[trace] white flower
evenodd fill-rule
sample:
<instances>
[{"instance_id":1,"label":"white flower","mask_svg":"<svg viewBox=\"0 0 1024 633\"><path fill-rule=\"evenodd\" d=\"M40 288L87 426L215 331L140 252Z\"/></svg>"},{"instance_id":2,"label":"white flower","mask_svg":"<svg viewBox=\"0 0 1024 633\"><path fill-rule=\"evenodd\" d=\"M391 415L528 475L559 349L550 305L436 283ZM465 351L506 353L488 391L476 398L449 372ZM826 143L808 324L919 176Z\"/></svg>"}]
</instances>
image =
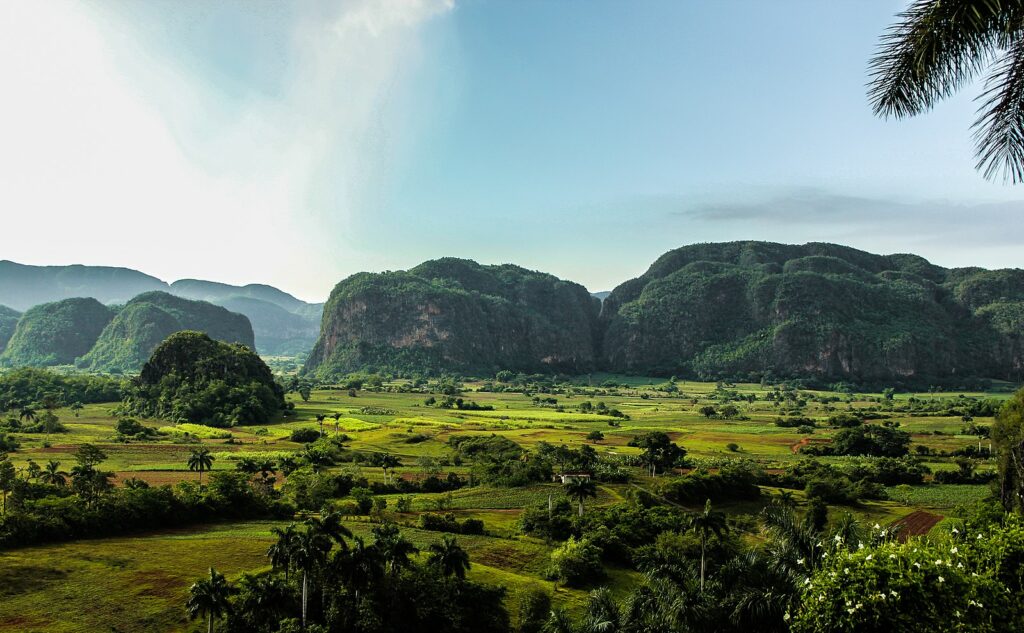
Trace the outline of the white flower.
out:
<instances>
[{"instance_id":1,"label":"white flower","mask_svg":"<svg viewBox=\"0 0 1024 633\"><path fill-rule=\"evenodd\" d=\"M855 611L855 609L854 608L850 608L846 610L848 611L848 613L852 615Z\"/></svg>"},{"instance_id":2,"label":"white flower","mask_svg":"<svg viewBox=\"0 0 1024 633\"><path fill-rule=\"evenodd\" d=\"M982 534L979 533L976 538L976 540L981 540L982 538Z\"/></svg>"},{"instance_id":3,"label":"white flower","mask_svg":"<svg viewBox=\"0 0 1024 633\"><path fill-rule=\"evenodd\" d=\"M959 534L959 530L955 527L951 529L951 533L954 534Z\"/></svg>"},{"instance_id":4,"label":"white flower","mask_svg":"<svg viewBox=\"0 0 1024 633\"><path fill-rule=\"evenodd\" d=\"M874 529L877 530L881 529L880 525L877 522L874 526Z\"/></svg>"},{"instance_id":5,"label":"white flower","mask_svg":"<svg viewBox=\"0 0 1024 633\"><path fill-rule=\"evenodd\" d=\"M896 555L894 554L890 554L889 557L890 560L895 559L896 559Z\"/></svg>"},{"instance_id":6,"label":"white flower","mask_svg":"<svg viewBox=\"0 0 1024 633\"><path fill-rule=\"evenodd\" d=\"M838 543L841 543L843 540L841 536L840 535L836 535L834 538L834 541Z\"/></svg>"},{"instance_id":7,"label":"white flower","mask_svg":"<svg viewBox=\"0 0 1024 633\"><path fill-rule=\"evenodd\" d=\"M961 616L961 612L958 610L955 611L955 616L958 618L962 617Z\"/></svg>"},{"instance_id":8,"label":"white flower","mask_svg":"<svg viewBox=\"0 0 1024 633\"><path fill-rule=\"evenodd\" d=\"M869 554L866 558L866 560L870 560L869 561L873 559L873 555L871 554Z\"/></svg>"},{"instance_id":9,"label":"white flower","mask_svg":"<svg viewBox=\"0 0 1024 633\"><path fill-rule=\"evenodd\" d=\"M951 550L952 555L953 554L957 554L958 553L958 549L955 545Z\"/></svg>"},{"instance_id":10,"label":"white flower","mask_svg":"<svg viewBox=\"0 0 1024 633\"><path fill-rule=\"evenodd\" d=\"M892 595L894 597L898 597L898 593L894 590L890 590L890 595Z\"/></svg>"},{"instance_id":11,"label":"white flower","mask_svg":"<svg viewBox=\"0 0 1024 633\"><path fill-rule=\"evenodd\" d=\"M915 562L914 565L914 566L920 569L921 567L921 566L919 562Z\"/></svg>"},{"instance_id":12,"label":"white flower","mask_svg":"<svg viewBox=\"0 0 1024 633\"><path fill-rule=\"evenodd\" d=\"M888 531L885 529L884 528L881 532L881 536L884 537L886 536Z\"/></svg>"},{"instance_id":13,"label":"white flower","mask_svg":"<svg viewBox=\"0 0 1024 633\"><path fill-rule=\"evenodd\" d=\"M849 568L847 567L845 567L843 571L844 571L844 574L849 574Z\"/></svg>"},{"instance_id":14,"label":"white flower","mask_svg":"<svg viewBox=\"0 0 1024 633\"><path fill-rule=\"evenodd\" d=\"M859 542L858 545L858 550L863 550L864 548L864 544L861 542Z\"/></svg>"},{"instance_id":15,"label":"white flower","mask_svg":"<svg viewBox=\"0 0 1024 633\"><path fill-rule=\"evenodd\" d=\"M959 569L963 569L964 567L962 563L958 563L957 566Z\"/></svg>"},{"instance_id":16,"label":"white flower","mask_svg":"<svg viewBox=\"0 0 1024 633\"><path fill-rule=\"evenodd\" d=\"M804 558L800 558L797 560L797 564L799 565L803 565L805 560Z\"/></svg>"},{"instance_id":17,"label":"white flower","mask_svg":"<svg viewBox=\"0 0 1024 633\"><path fill-rule=\"evenodd\" d=\"M944 562L940 559L937 559L935 562L936 565L942 565L943 563Z\"/></svg>"},{"instance_id":18,"label":"white flower","mask_svg":"<svg viewBox=\"0 0 1024 633\"><path fill-rule=\"evenodd\" d=\"M938 582L940 583L944 583L944 578L943 576L939 576L938 578Z\"/></svg>"},{"instance_id":19,"label":"white flower","mask_svg":"<svg viewBox=\"0 0 1024 633\"><path fill-rule=\"evenodd\" d=\"M852 601L850 600L846 600L846 606L848 607L852 605Z\"/></svg>"},{"instance_id":20,"label":"white flower","mask_svg":"<svg viewBox=\"0 0 1024 633\"><path fill-rule=\"evenodd\" d=\"M805 578L805 580L804 584L807 585L811 583L811 582L810 578Z\"/></svg>"},{"instance_id":21,"label":"white flower","mask_svg":"<svg viewBox=\"0 0 1024 633\"><path fill-rule=\"evenodd\" d=\"M879 598L883 600L886 600L887 597L885 593L879 593Z\"/></svg>"},{"instance_id":22,"label":"white flower","mask_svg":"<svg viewBox=\"0 0 1024 633\"><path fill-rule=\"evenodd\" d=\"M789 621L791 616L790 617L790 613L787 611L784 615L783 617L784 621Z\"/></svg>"}]
</instances>

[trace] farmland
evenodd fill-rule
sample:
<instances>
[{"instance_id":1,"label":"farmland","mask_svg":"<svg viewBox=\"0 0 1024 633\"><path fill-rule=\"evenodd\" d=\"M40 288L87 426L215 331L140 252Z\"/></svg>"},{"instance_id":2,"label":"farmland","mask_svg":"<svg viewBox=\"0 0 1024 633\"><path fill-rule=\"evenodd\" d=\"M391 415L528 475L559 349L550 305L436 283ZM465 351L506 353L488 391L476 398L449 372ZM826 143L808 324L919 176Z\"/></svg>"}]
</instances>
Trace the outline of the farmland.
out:
<instances>
[{"instance_id":1,"label":"farmland","mask_svg":"<svg viewBox=\"0 0 1024 633\"><path fill-rule=\"evenodd\" d=\"M629 481L601 481L587 508L606 508L626 502L640 491L656 493L664 479L701 469L711 472L745 459L767 473L777 473L808 459L803 447L826 446L841 429L834 422L838 414L862 414L910 432L910 455L918 455L933 473L957 470L956 451L987 446L988 440L965 432L964 408L977 401L1006 399L1012 388L1007 384L990 393L857 393L780 389L758 384L729 385L602 376L598 387L584 383L545 389L495 390L494 384L468 381L459 386L460 396L481 409L439 408L435 383L386 382L374 389L317 388L305 399L295 392L287 395L295 410L270 424L241 424L225 429L153 419L139 420L157 433L146 439L118 439L118 403L87 404L79 410L55 409L65 432L12 434L21 446L9 456L18 470L55 460L69 467L79 446L92 443L107 455L102 467L113 472L115 485L132 478L157 486L197 480L186 464L194 448L207 447L214 457L213 472L233 470L245 459L277 460L302 454L304 444L291 440L294 430L318 429L344 446L345 457L322 471L383 484L386 479L418 481L433 474L454 473L471 484L449 492L381 493L382 506L368 514L350 514L344 523L358 536L367 536L377 521L394 520L421 550L442 537L439 532L420 529L420 514L449 512L458 520L482 520L486 533L458 536L473 562L469 578L509 588L505 600L514 614L521 588L540 585L553 592L553 600L573 612L581 611L588 590L563 586L545 578L553 542L524 534L519 521L522 511L565 498L562 484L540 481L512 488L474 482L473 461L459 458L451 440L460 437L502 437L531 452L545 445L593 449L600 459L622 464ZM189 584L213 565L230 577L270 568L265 552L273 540L270 530L288 522L245 520L0 551L0 631L153 630L199 630L185 619L182 606ZM848 511L865 522L889 524L920 510L941 518L956 517L960 506L987 496L987 485L936 483L929 474L921 485L887 487L884 497L833 507L832 516ZM661 431L688 452L685 468L652 476L634 460L642 451L630 441L650 431ZM716 507L729 513L743 539L755 542L761 538L752 517L784 491L764 484L759 500L716 500ZM638 572L609 564L605 582L618 596L636 583ZM401 461L390 474L362 459L374 453L389 453ZM866 459L823 455L817 460L846 469ZM983 456L972 461L975 474L992 473L995 463ZM809 419L814 426L779 426L777 418ZM799 510L808 503L803 490L791 492ZM336 498L328 505L348 511L352 499ZM991 424L991 418L976 415L971 421L976 427ZM289 478L279 471L275 486L287 490Z\"/></svg>"}]
</instances>

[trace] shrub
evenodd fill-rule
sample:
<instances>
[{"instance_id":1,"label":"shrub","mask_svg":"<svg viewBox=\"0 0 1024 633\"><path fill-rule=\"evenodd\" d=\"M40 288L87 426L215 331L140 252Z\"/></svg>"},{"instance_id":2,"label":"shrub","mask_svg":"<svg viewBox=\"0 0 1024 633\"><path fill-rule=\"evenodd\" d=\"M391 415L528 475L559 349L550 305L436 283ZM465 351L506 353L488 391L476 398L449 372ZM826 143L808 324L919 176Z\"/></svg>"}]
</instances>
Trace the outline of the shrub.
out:
<instances>
[{"instance_id":1,"label":"shrub","mask_svg":"<svg viewBox=\"0 0 1024 633\"><path fill-rule=\"evenodd\" d=\"M570 537L564 544L552 552L548 577L559 581L568 586L581 586L601 580L605 574L600 560L602 551L588 539L584 538L578 540L574 537Z\"/></svg>"},{"instance_id":2,"label":"shrub","mask_svg":"<svg viewBox=\"0 0 1024 633\"><path fill-rule=\"evenodd\" d=\"M320 432L314 428L299 428L293 430L290 435L290 440L297 443L302 443L304 444L313 442L319 439L321 436Z\"/></svg>"}]
</instances>

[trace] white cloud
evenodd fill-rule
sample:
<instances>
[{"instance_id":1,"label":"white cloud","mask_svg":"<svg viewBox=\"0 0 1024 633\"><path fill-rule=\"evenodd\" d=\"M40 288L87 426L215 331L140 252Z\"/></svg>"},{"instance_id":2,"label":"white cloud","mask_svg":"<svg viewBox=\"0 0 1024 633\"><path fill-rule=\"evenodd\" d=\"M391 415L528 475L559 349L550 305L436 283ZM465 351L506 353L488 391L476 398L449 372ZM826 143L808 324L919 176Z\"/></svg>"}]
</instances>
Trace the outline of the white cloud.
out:
<instances>
[{"instance_id":1,"label":"white cloud","mask_svg":"<svg viewBox=\"0 0 1024 633\"><path fill-rule=\"evenodd\" d=\"M332 235L369 195L388 159L401 149L397 133L388 134L381 114L420 55L416 33L426 20L453 9L451 0L366 0L341 4L334 10L298 16L291 28L289 71L279 96L252 96L238 108L224 107L217 86L210 86L170 51L154 47L117 16L74 3L25 1L0 2L0 74L6 86L0 105L0 257L28 263L102 263L132 266L168 279L190 276L237 282L264 281L314 298L328 289L335 273L327 270L310 276L317 264L310 251L344 247L343 240Z\"/></svg>"}]
</instances>

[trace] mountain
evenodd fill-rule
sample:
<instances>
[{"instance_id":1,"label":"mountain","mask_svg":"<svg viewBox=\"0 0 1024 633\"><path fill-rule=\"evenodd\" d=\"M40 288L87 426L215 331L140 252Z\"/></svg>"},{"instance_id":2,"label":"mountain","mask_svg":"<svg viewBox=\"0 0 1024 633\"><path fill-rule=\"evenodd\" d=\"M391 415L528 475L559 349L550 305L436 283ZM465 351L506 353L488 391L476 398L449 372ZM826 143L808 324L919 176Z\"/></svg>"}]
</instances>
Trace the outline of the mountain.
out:
<instances>
[{"instance_id":1,"label":"mountain","mask_svg":"<svg viewBox=\"0 0 1024 633\"><path fill-rule=\"evenodd\" d=\"M130 299L103 330L92 349L77 362L80 367L101 371L138 371L156 347L173 333L186 330L202 332L217 340L230 343L239 343L255 349L252 326L244 315L234 313L222 307L205 302L186 299L163 292L149 292Z\"/></svg>"},{"instance_id":2,"label":"mountain","mask_svg":"<svg viewBox=\"0 0 1024 633\"><path fill-rule=\"evenodd\" d=\"M598 299L603 302L611 293L611 291L600 291L591 293L592 296Z\"/></svg>"},{"instance_id":3,"label":"mountain","mask_svg":"<svg viewBox=\"0 0 1024 633\"><path fill-rule=\"evenodd\" d=\"M260 284L241 286L191 279L183 279L170 284L170 292L178 296L205 301L225 307L248 317L253 327L257 349L262 354L274 356L281 355L293 356L307 353L312 347L318 335L323 305L306 303L289 294L271 286Z\"/></svg>"},{"instance_id":4,"label":"mountain","mask_svg":"<svg viewBox=\"0 0 1024 633\"><path fill-rule=\"evenodd\" d=\"M141 293L153 290L167 290L167 284L156 278L137 271L125 268L75 265L65 266L31 266L4 260L0 262L0 303L21 312L37 305L77 297L92 297L105 304L122 303Z\"/></svg>"},{"instance_id":5,"label":"mountain","mask_svg":"<svg viewBox=\"0 0 1024 633\"><path fill-rule=\"evenodd\" d=\"M255 345L261 354L269 356L295 356L308 353L316 342L319 332L319 316L313 317L290 312L276 304L258 299L243 297L234 297L214 302L233 312L245 315L251 322L255 337Z\"/></svg>"},{"instance_id":6,"label":"mountain","mask_svg":"<svg viewBox=\"0 0 1024 633\"><path fill-rule=\"evenodd\" d=\"M3 354L0 354L0 366L45 366L70 364L90 350L106 325L113 319L115 312L95 299L89 298L71 298L32 307L21 316Z\"/></svg>"},{"instance_id":7,"label":"mountain","mask_svg":"<svg viewBox=\"0 0 1024 633\"><path fill-rule=\"evenodd\" d=\"M973 377L1021 379L1024 373L1024 270L944 269L914 255L876 255L839 245L810 243L802 246L757 242L688 245L659 257L644 275L619 285L603 303L602 365L612 371L662 375L675 374L705 378L809 377L860 382L880 381L947 382Z\"/></svg>"},{"instance_id":8,"label":"mountain","mask_svg":"<svg viewBox=\"0 0 1024 633\"><path fill-rule=\"evenodd\" d=\"M319 376L328 377L365 368L492 373L497 370L585 372L596 367L595 345L600 302L577 284L511 265L485 266L469 260L448 258L425 262L409 271L355 274L335 286L326 305L321 333L304 369Z\"/></svg>"},{"instance_id":9,"label":"mountain","mask_svg":"<svg viewBox=\"0 0 1024 633\"><path fill-rule=\"evenodd\" d=\"M21 315L21 313L6 306L0 304L0 355L5 349L7 344L14 332L17 322Z\"/></svg>"}]
</instances>

